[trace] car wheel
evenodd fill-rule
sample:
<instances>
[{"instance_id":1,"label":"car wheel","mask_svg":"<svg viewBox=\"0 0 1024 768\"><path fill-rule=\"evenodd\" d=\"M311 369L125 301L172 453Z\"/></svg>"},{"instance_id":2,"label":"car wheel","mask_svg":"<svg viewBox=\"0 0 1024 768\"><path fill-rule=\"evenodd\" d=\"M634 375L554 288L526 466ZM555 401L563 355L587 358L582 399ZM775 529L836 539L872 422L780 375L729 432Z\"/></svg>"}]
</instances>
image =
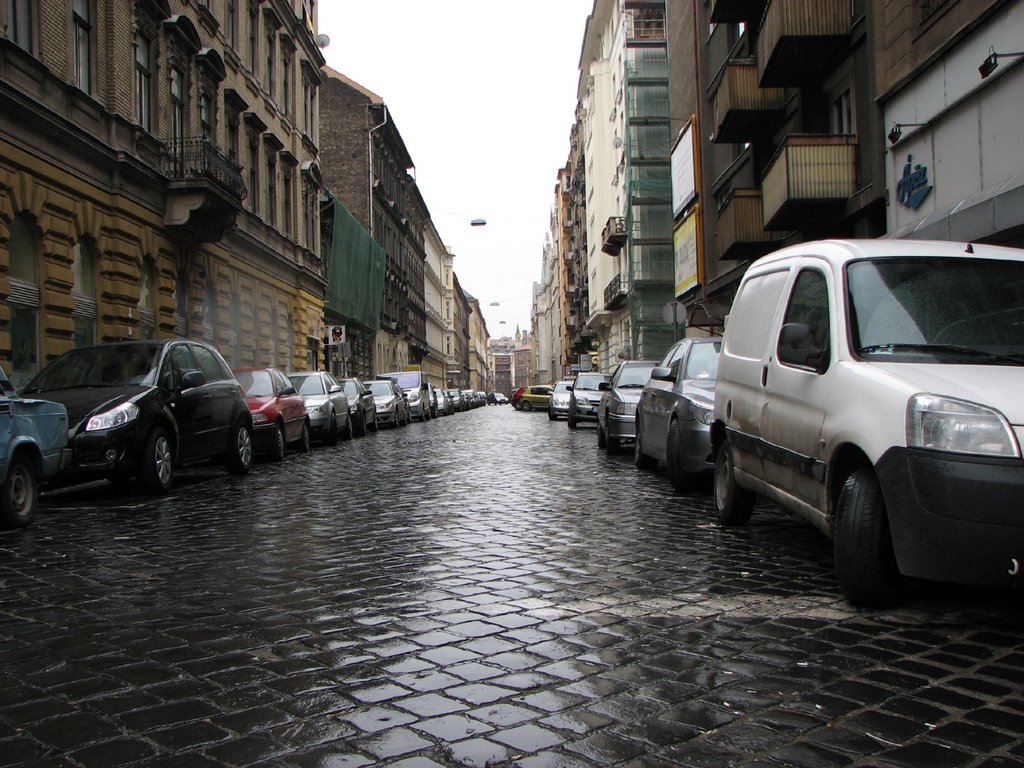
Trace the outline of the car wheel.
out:
<instances>
[{"instance_id":1,"label":"car wheel","mask_svg":"<svg viewBox=\"0 0 1024 768\"><path fill-rule=\"evenodd\" d=\"M272 437L272 441L269 452L269 456L272 461L279 462L284 461L286 446L283 425L277 424Z\"/></svg>"},{"instance_id":2,"label":"car wheel","mask_svg":"<svg viewBox=\"0 0 1024 768\"><path fill-rule=\"evenodd\" d=\"M170 438L165 428L157 426L151 431L146 439L138 471L138 477L141 485L146 492L161 494L166 493L172 485L174 470L174 463L172 446Z\"/></svg>"},{"instance_id":3,"label":"car wheel","mask_svg":"<svg viewBox=\"0 0 1024 768\"><path fill-rule=\"evenodd\" d=\"M548 417L550 421L554 421L557 420L557 416L550 408L548 411Z\"/></svg>"},{"instance_id":4,"label":"car wheel","mask_svg":"<svg viewBox=\"0 0 1024 768\"><path fill-rule=\"evenodd\" d=\"M597 445L599 449L607 449L607 437L606 433L599 420L597 428Z\"/></svg>"},{"instance_id":5,"label":"car wheel","mask_svg":"<svg viewBox=\"0 0 1024 768\"><path fill-rule=\"evenodd\" d=\"M358 418L355 418L355 422L353 426L354 434L365 437L368 431L367 419L367 415L364 410L360 415L357 410ZM350 423L352 420L351 413L350 415Z\"/></svg>"},{"instance_id":6,"label":"car wheel","mask_svg":"<svg viewBox=\"0 0 1024 768\"><path fill-rule=\"evenodd\" d=\"M643 443L638 424L636 431L636 436L634 440L634 464L638 469L647 470L655 469L657 466L657 460L643 452Z\"/></svg>"},{"instance_id":7,"label":"car wheel","mask_svg":"<svg viewBox=\"0 0 1024 768\"><path fill-rule=\"evenodd\" d=\"M327 446L334 446L337 444L339 437L339 432L336 413L332 411L330 415L328 424L325 435L324 442Z\"/></svg>"},{"instance_id":8,"label":"car wheel","mask_svg":"<svg viewBox=\"0 0 1024 768\"><path fill-rule=\"evenodd\" d=\"M341 439L345 441L350 441L353 439L355 432L351 415L346 413L345 426L340 432Z\"/></svg>"},{"instance_id":9,"label":"car wheel","mask_svg":"<svg viewBox=\"0 0 1024 768\"><path fill-rule=\"evenodd\" d=\"M229 473L237 475L243 475L248 473L253 465L254 457L254 448L251 427L241 419L235 426L232 432L232 441L228 448L225 464Z\"/></svg>"},{"instance_id":10,"label":"car wheel","mask_svg":"<svg viewBox=\"0 0 1024 768\"><path fill-rule=\"evenodd\" d=\"M858 606L883 607L894 604L898 596L901 579L894 552L884 501L876 476L871 469L864 468L854 471L847 479L840 493L833 528L835 566L840 588L847 600Z\"/></svg>"},{"instance_id":11,"label":"car wheel","mask_svg":"<svg viewBox=\"0 0 1024 768\"><path fill-rule=\"evenodd\" d=\"M714 494L716 505L717 518L722 525L744 525L748 522L753 510L755 495L750 491L739 486L736 481L731 447L727 441L720 446L716 459L714 479Z\"/></svg>"},{"instance_id":12,"label":"car wheel","mask_svg":"<svg viewBox=\"0 0 1024 768\"><path fill-rule=\"evenodd\" d=\"M39 493L39 480L37 470L31 458L23 453L19 453L12 458L5 481L0 489L0 525L5 528L16 528L28 526L34 519Z\"/></svg>"},{"instance_id":13,"label":"car wheel","mask_svg":"<svg viewBox=\"0 0 1024 768\"><path fill-rule=\"evenodd\" d=\"M606 450L609 455L617 455L621 449L621 443L620 438L610 436L606 436Z\"/></svg>"},{"instance_id":14,"label":"car wheel","mask_svg":"<svg viewBox=\"0 0 1024 768\"><path fill-rule=\"evenodd\" d=\"M682 493L689 492L694 489L698 477L695 473L687 472L684 465L685 453L682 442L682 430L678 419L673 419L670 425L668 435L666 447L666 467L669 480L675 491Z\"/></svg>"},{"instance_id":15,"label":"car wheel","mask_svg":"<svg viewBox=\"0 0 1024 768\"><path fill-rule=\"evenodd\" d=\"M307 453L310 451L311 445L310 429L308 420L304 420L302 426L299 438L296 444L297 450L301 453Z\"/></svg>"},{"instance_id":16,"label":"car wheel","mask_svg":"<svg viewBox=\"0 0 1024 768\"><path fill-rule=\"evenodd\" d=\"M567 415L567 425L569 429L575 430L577 427L577 422L574 415L574 408L571 404L569 411Z\"/></svg>"},{"instance_id":17,"label":"car wheel","mask_svg":"<svg viewBox=\"0 0 1024 768\"><path fill-rule=\"evenodd\" d=\"M532 411L533 407L532 403L528 401L521 401L520 410L525 411Z\"/></svg>"}]
</instances>

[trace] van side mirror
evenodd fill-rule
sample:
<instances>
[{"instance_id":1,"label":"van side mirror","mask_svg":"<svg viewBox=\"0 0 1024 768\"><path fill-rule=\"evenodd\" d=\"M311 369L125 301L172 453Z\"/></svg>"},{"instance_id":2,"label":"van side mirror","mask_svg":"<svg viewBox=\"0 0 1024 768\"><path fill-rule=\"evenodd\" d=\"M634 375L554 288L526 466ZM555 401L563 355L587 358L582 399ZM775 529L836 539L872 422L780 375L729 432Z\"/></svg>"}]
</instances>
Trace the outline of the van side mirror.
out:
<instances>
[{"instance_id":1,"label":"van side mirror","mask_svg":"<svg viewBox=\"0 0 1024 768\"><path fill-rule=\"evenodd\" d=\"M829 362L829 349L827 343L823 345L816 343L812 329L809 325L801 323L789 323L782 326L777 351L777 355L780 362L791 365L813 369L818 373L823 373L827 370Z\"/></svg>"}]
</instances>

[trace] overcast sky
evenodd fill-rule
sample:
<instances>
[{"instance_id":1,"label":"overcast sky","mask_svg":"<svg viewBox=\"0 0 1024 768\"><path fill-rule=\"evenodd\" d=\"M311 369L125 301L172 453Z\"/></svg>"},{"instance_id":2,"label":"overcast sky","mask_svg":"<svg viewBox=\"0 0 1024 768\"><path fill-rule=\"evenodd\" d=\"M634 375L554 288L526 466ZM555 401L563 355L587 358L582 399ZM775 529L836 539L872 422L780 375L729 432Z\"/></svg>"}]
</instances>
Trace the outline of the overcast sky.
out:
<instances>
[{"instance_id":1,"label":"overcast sky","mask_svg":"<svg viewBox=\"0 0 1024 768\"><path fill-rule=\"evenodd\" d=\"M574 120L579 59L585 24L594 0L522 0L512 3L489 0L323 0L319 5L319 30L331 39L323 52L329 65L383 98L414 161L417 183L442 239L455 253L454 267L463 289L480 299L491 337L514 335L517 325L529 331L532 284L540 279L544 239L548 229L558 171L568 160L570 128ZM487 219L485 227L470 227L473 218Z\"/></svg>"}]
</instances>

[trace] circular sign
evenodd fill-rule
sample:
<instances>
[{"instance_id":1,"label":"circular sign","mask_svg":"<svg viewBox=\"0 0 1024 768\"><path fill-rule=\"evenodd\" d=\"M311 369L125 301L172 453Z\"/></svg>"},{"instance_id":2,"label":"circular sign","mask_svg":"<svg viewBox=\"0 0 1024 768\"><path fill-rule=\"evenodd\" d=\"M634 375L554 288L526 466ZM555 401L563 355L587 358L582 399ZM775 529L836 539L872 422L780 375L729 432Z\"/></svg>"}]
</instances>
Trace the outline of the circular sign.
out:
<instances>
[{"instance_id":1,"label":"circular sign","mask_svg":"<svg viewBox=\"0 0 1024 768\"><path fill-rule=\"evenodd\" d=\"M672 301L665 304L663 308L663 318L665 323L686 324L686 308L680 302Z\"/></svg>"}]
</instances>

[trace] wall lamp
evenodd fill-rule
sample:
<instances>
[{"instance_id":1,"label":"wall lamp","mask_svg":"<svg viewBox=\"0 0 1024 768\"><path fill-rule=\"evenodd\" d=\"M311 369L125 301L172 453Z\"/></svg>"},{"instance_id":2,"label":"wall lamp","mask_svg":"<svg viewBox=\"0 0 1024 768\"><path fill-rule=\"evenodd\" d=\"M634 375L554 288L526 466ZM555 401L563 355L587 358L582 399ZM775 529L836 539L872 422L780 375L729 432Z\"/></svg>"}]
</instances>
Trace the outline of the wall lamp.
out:
<instances>
[{"instance_id":1,"label":"wall lamp","mask_svg":"<svg viewBox=\"0 0 1024 768\"><path fill-rule=\"evenodd\" d=\"M894 144L898 142L902 136L902 129L912 127L922 127L927 124L917 123L894 123L891 129L887 135L890 144Z\"/></svg>"},{"instance_id":2,"label":"wall lamp","mask_svg":"<svg viewBox=\"0 0 1024 768\"><path fill-rule=\"evenodd\" d=\"M1024 52L1009 52L1003 53L997 52L990 46L989 54L978 68L979 73L982 79L988 78L996 68L998 64L998 59L1004 57L1017 57L1024 56Z\"/></svg>"}]
</instances>

